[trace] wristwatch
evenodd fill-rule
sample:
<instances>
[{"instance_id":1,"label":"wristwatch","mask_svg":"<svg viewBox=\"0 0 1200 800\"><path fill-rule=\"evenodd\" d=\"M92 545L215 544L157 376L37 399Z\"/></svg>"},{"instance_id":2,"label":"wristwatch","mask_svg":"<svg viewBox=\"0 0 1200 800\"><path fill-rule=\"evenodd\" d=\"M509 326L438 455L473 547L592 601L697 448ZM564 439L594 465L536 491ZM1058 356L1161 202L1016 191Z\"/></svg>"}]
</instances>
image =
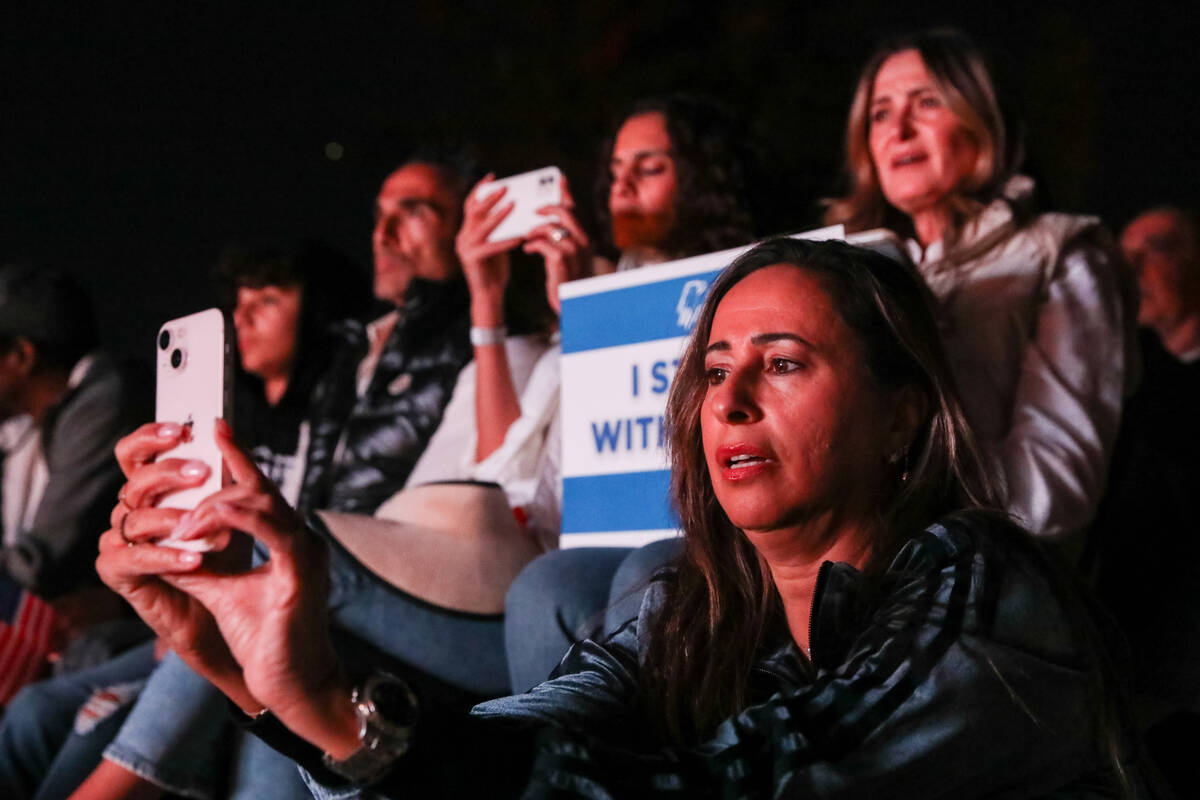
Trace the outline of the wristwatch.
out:
<instances>
[{"instance_id":1,"label":"wristwatch","mask_svg":"<svg viewBox=\"0 0 1200 800\"><path fill-rule=\"evenodd\" d=\"M360 748L343 760L336 760L326 753L323 757L323 764L334 773L354 783L369 783L381 777L411 746L418 714L418 700L408 684L399 678L382 671L375 671L352 691L351 698L359 724Z\"/></svg>"}]
</instances>

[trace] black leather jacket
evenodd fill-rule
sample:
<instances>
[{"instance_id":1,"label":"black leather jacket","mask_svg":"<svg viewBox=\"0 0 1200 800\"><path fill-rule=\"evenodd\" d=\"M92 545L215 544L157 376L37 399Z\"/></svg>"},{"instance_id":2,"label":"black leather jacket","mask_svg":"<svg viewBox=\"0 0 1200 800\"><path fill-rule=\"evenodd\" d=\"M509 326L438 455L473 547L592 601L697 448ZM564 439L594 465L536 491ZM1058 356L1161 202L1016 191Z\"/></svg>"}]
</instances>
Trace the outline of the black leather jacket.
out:
<instances>
[{"instance_id":1,"label":"black leather jacket","mask_svg":"<svg viewBox=\"0 0 1200 800\"><path fill-rule=\"evenodd\" d=\"M850 565L826 562L813 606L812 662L783 630L752 669L750 706L718 727L711 739L693 747L665 746L652 740L638 675L647 621L668 598L665 581L651 585L639 615L602 643L586 641L571 648L554 678L524 694L483 702L465 720L427 676L405 673L422 701L414 747L379 784L362 789L343 784L322 768L314 751L278 727L263 736L306 766L310 788L318 798L423 796L429 790L458 796L612 797L941 798L1116 797L1118 784L1102 753L1100 675L1092 646L1082 643L1079 600L1015 526L989 517L962 514L920 532L903 544L866 604L857 602L865 581ZM1134 796L1146 794L1136 769L1127 765Z\"/></svg>"},{"instance_id":2,"label":"black leather jacket","mask_svg":"<svg viewBox=\"0 0 1200 800\"><path fill-rule=\"evenodd\" d=\"M474 715L541 728L526 797L555 796L565 786L584 796L634 797L660 793L686 797L914 798L1038 797L1069 790L1066 796L1113 796L1114 782L1101 755L1098 691L1104 686L1087 645L1082 644L1070 591L1060 587L1033 549L1016 538L1026 536L1005 522L962 514L913 536L896 554L865 617L857 600L864 580L849 564L825 562L814 599L810 663L785 631L763 653L751 675L751 706L720 725L711 740L694 747L631 747L647 730L637 669L645 650L645 620L660 609L667 595L661 582L648 591L640 615L603 643L578 644L559 667L559 676L527 693L477 705Z\"/></svg>"},{"instance_id":3,"label":"black leather jacket","mask_svg":"<svg viewBox=\"0 0 1200 800\"><path fill-rule=\"evenodd\" d=\"M333 357L330 368L313 392L311 443L298 507L370 514L401 487L437 427L461 369L470 360L468 294L462 280L443 283L414 279L367 389L360 398L355 392L357 369L368 348L366 329L360 322L346 322L338 328L343 342Z\"/></svg>"}]
</instances>

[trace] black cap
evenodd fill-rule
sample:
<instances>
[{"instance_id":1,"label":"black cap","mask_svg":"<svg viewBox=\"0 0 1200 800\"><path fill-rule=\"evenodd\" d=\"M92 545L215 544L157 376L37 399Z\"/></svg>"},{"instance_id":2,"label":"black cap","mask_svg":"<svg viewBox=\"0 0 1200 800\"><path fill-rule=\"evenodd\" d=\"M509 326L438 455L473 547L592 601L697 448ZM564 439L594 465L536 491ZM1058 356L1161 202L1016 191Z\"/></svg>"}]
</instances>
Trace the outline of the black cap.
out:
<instances>
[{"instance_id":1,"label":"black cap","mask_svg":"<svg viewBox=\"0 0 1200 800\"><path fill-rule=\"evenodd\" d=\"M58 270L21 264L0 265L0 336L21 336L39 344L86 352L96 347L98 337L92 305L86 291L67 274Z\"/></svg>"}]
</instances>

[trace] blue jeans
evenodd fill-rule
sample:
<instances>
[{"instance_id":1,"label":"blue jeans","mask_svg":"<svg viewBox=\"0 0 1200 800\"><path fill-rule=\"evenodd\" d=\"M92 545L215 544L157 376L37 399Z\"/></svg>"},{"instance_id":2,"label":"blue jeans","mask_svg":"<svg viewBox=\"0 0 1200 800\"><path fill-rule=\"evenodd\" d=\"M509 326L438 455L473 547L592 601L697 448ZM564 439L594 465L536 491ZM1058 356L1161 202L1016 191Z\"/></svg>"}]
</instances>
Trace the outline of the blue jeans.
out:
<instances>
[{"instance_id":1,"label":"blue jeans","mask_svg":"<svg viewBox=\"0 0 1200 800\"><path fill-rule=\"evenodd\" d=\"M150 677L115 739L110 738L101 744L105 758L173 793L187 797L207 799L216 796L223 784L233 727L228 719L224 695L192 670L174 652L169 652Z\"/></svg>"},{"instance_id":2,"label":"blue jeans","mask_svg":"<svg viewBox=\"0 0 1200 800\"><path fill-rule=\"evenodd\" d=\"M134 648L101 665L27 686L10 703L0 725L0 796L12 800L66 797L99 763L104 745L117 732L132 703L130 696L155 668L153 641ZM118 690L103 697L96 693L114 687Z\"/></svg>"},{"instance_id":3,"label":"blue jeans","mask_svg":"<svg viewBox=\"0 0 1200 800\"><path fill-rule=\"evenodd\" d=\"M484 615L456 611L434 605L394 588L377 577L334 544L331 548L331 586L330 605L333 627L347 632L400 660L462 689L482 695L501 696L511 692L504 646L504 614Z\"/></svg>"},{"instance_id":4,"label":"blue jeans","mask_svg":"<svg viewBox=\"0 0 1200 800\"><path fill-rule=\"evenodd\" d=\"M601 637L637 615L643 591L654 572L682 552L682 539L656 541L638 549L611 547L577 548L548 552L530 563L517 577L506 596L505 636L511 683L514 691L523 692L546 680L573 643L584 639Z\"/></svg>"},{"instance_id":5,"label":"blue jeans","mask_svg":"<svg viewBox=\"0 0 1200 800\"><path fill-rule=\"evenodd\" d=\"M331 545L329 603L334 629L346 631L402 661L475 693L494 696L509 693L502 617L467 614L434 606L395 589L378 578L335 545ZM223 745L232 735L223 696L175 658L156 671L105 756L158 785L185 796L208 798L218 794L228 768ZM228 797L261 800L310 796L294 763L249 735L236 746Z\"/></svg>"}]
</instances>

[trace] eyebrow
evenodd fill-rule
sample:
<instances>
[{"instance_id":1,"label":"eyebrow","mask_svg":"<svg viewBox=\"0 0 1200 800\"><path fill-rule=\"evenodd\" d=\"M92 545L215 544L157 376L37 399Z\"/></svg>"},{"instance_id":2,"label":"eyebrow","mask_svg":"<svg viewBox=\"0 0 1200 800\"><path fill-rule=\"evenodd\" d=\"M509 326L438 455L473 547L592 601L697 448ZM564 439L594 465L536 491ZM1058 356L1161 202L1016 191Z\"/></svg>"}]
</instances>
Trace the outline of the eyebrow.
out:
<instances>
[{"instance_id":1,"label":"eyebrow","mask_svg":"<svg viewBox=\"0 0 1200 800\"><path fill-rule=\"evenodd\" d=\"M905 91L905 97L912 97L927 92L937 93L936 89L931 85L926 85ZM890 102L891 98L887 95L877 97L873 97L870 104L871 108L876 105Z\"/></svg>"},{"instance_id":2,"label":"eyebrow","mask_svg":"<svg viewBox=\"0 0 1200 800\"><path fill-rule=\"evenodd\" d=\"M1181 238L1178 233L1172 231L1158 234L1152 234L1147 236L1144 241L1144 245L1160 253L1171 253L1178 249L1181 242Z\"/></svg>"},{"instance_id":3,"label":"eyebrow","mask_svg":"<svg viewBox=\"0 0 1200 800\"><path fill-rule=\"evenodd\" d=\"M792 341L810 349L816 349L810 341L796 334L785 332L769 332L752 336L750 342L758 347L778 341ZM729 342L722 340L708 345L705 352L722 351L727 351L732 349Z\"/></svg>"},{"instance_id":4,"label":"eyebrow","mask_svg":"<svg viewBox=\"0 0 1200 800\"><path fill-rule=\"evenodd\" d=\"M631 154L625 159L621 159L614 156L609 159L613 163L624 160L637 160L643 158L654 156L671 156L673 152L669 149L653 149L651 150L643 150L637 151Z\"/></svg>"},{"instance_id":5,"label":"eyebrow","mask_svg":"<svg viewBox=\"0 0 1200 800\"><path fill-rule=\"evenodd\" d=\"M377 201L375 208L376 215L382 214L388 207L402 209L408 213L412 213L426 207L438 216L445 216L445 209L431 198L415 197L401 197L389 201L386 205Z\"/></svg>"}]
</instances>

